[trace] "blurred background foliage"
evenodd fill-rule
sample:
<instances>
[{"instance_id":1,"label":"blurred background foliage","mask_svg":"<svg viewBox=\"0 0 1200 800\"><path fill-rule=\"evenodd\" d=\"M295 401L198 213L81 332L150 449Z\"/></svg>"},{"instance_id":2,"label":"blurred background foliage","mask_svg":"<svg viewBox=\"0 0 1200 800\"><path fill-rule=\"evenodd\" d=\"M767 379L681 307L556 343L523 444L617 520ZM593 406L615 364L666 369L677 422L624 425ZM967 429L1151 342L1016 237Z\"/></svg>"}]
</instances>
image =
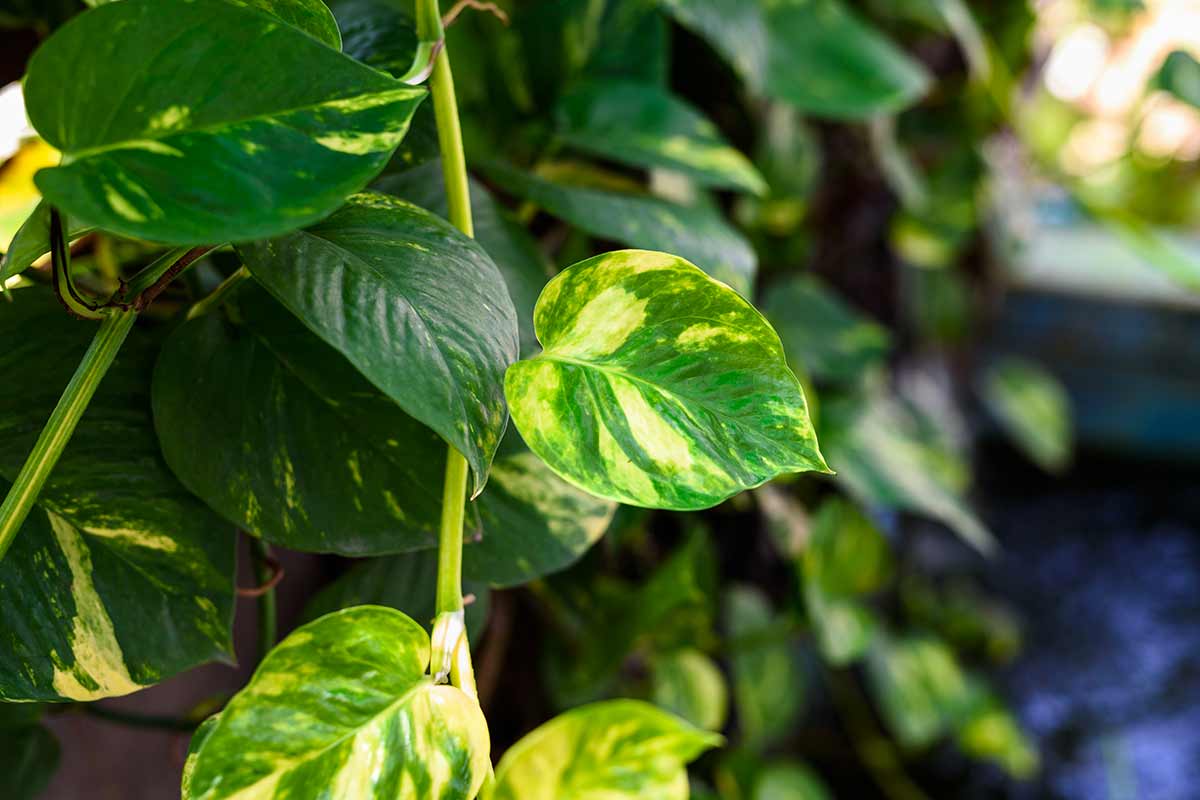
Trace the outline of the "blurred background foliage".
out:
<instances>
[{"instance_id":1,"label":"blurred background foliage","mask_svg":"<svg viewBox=\"0 0 1200 800\"><path fill-rule=\"evenodd\" d=\"M620 245L680 253L756 301L775 326L808 392L833 479L780 480L704 513L685 515L619 508L604 538L571 568L504 591L474 586L473 631L482 649L480 684L497 751L553 712L607 696L644 697L731 741L694 765L694 797L727 800L984 797L1192 798L1200 725L1197 640L1177 633L1196 622L1196 504L1186 488L1200 449L1200 50L1200 3L1184 0L761 0L505 0L501 15L466 8L449 29L484 245L528 278L509 287L526 324L541 283L555 268ZM58 157L25 126L18 79L36 42L82 7L70 0L0 0L0 136L0 242L8 242L39 199L31 175ZM362 601L392 604L422 619L432 595L427 556L396 556L356 565L326 557L312 573L321 590L297 619ZM348 53L380 69L404 72L416 40L404 1L332 0ZM35 796L52 771L57 745L32 715L0 719L1 757L0 797ZM379 186L435 208L441 201L431 112L425 107ZM111 287L122 263L142 257L147 245L94 234L75 243L83 283ZM212 282L231 267L216 256L196 280ZM47 279L38 269L10 282ZM1158 716L1133 718L1149 702Z\"/></svg>"}]
</instances>

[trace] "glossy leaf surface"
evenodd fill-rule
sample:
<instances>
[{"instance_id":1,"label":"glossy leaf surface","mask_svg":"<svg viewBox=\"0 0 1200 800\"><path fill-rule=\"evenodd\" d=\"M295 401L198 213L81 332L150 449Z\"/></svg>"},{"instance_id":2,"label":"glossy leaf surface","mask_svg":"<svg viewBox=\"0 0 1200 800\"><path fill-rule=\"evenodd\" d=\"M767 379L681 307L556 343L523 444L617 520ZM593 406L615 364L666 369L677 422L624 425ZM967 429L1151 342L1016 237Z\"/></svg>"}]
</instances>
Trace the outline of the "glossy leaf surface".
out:
<instances>
[{"instance_id":1,"label":"glossy leaf surface","mask_svg":"<svg viewBox=\"0 0 1200 800\"><path fill-rule=\"evenodd\" d=\"M533 313L538 296L554 270L530 233L513 218L478 181L471 180L469 186L476 239L499 268L517 313L521 354L525 357L535 354L539 348L533 328ZM445 218L447 209L441 163L431 162L398 174L382 176L373 186L380 191L398 196Z\"/></svg>"},{"instance_id":2,"label":"glossy leaf surface","mask_svg":"<svg viewBox=\"0 0 1200 800\"><path fill-rule=\"evenodd\" d=\"M362 606L328 615L296 630L267 655L246 688L230 701L198 747L185 784L184 800L337 797L386 800L472 800L480 788L488 768L489 741L486 723L476 702L455 687L434 684L425 673L429 660L429 640L421 626L400 612L380 607Z\"/></svg>"},{"instance_id":3,"label":"glossy leaf surface","mask_svg":"<svg viewBox=\"0 0 1200 800\"><path fill-rule=\"evenodd\" d=\"M158 0L121 0L82 14L55 33L31 58L24 92L30 119L43 138L64 153L64 165L38 173L37 184L46 199L84 223L132 237L181 244L239 241L281 234L324 217L378 173L405 134L411 115L425 94L353 61L309 35L259 10L219 0L175 0L167 14Z\"/></svg>"},{"instance_id":4,"label":"glossy leaf surface","mask_svg":"<svg viewBox=\"0 0 1200 800\"><path fill-rule=\"evenodd\" d=\"M718 731L724 726L728 710L728 692L722 672L709 656L695 649L684 649L656 658L653 665L652 694L654 704L686 720L699 728Z\"/></svg>"},{"instance_id":5,"label":"glossy leaf surface","mask_svg":"<svg viewBox=\"0 0 1200 800\"><path fill-rule=\"evenodd\" d=\"M514 365L506 375L506 389L515 423L532 450L564 478L597 495L640 506L683 510L705 508L785 472L826 469L816 442L800 385L787 367L778 337L758 312L741 297L679 257L645 251L621 251L592 258L567 269L548 284L537 304L534 326L545 349L541 355Z\"/></svg>"},{"instance_id":6,"label":"glossy leaf surface","mask_svg":"<svg viewBox=\"0 0 1200 800\"><path fill-rule=\"evenodd\" d=\"M620 800L651 797L661 800L686 800L689 794L685 765L704 751L721 744L721 736L693 728L679 718L636 700L615 700L584 706L564 713L525 736L506 752L496 771L496 787L488 800Z\"/></svg>"},{"instance_id":7,"label":"glossy leaf surface","mask_svg":"<svg viewBox=\"0 0 1200 800\"><path fill-rule=\"evenodd\" d=\"M151 340L135 331L109 371L30 515L0 567L0 698L14 700L89 700L131 693L205 661L230 657L233 602L234 530L185 491L162 462L150 417L149 378L156 348ZM8 344L0 356L0 370L20 392L0 392L0 479L6 492L83 352L95 329L66 315L48 293L33 289L15 290L13 303L0 303L0 338Z\"/></svg>"},{"instance_id":8,"label":"glossy leaf surface","mask_svg":"<svg viewBox=\"0 0 1200 800\"><path fill-rule=\"evenodd\" d=\"M367 555L430 548L437 543L445 443L370 384L345 358L318 338L259 287L252 283L241 286L229 303L238 326L215 313L187 322L175 331L164 346L154 374L154 417L165 459L182 482L230 522L269 541L294 549L352 555ZM468 535L478 532L477 517L468 515Z\"/></svg>"},{"instance_id":9,"label":"glossy leaf surface","mask_svg":"<svg viewBox=\"0 0 1200 800\"><path fill-rule=\"evenodd\" d=\"M702 36L725 57L753 90L778 98L812 114L832 118L859 119L903 109L926 93L930 78L922 67L836 0L776 0L765 2L741 0L660 0L665 8L682 24Z\"/></svg>"},{"instance_id":10,"label":"glossy leaf surface","mask_svg":"<svg viewBox=\"0 0 1200 800\"><path fill-rule=\"evenodd\" d=\"M255 277L309 328L336 349L411 416L439 434L465 456L473 471L475 495L483 488L492 459L508 421L502 382L505 368L517 358L519 345L515 310L497 266L480 246L435 214L388 195L367 193L354 196L341 210L319 224L275 240L243 246L238 250Z\"/></svg>"},{"instance_id":11,"label":"glossy leaf surface","mask_svg":"<svg viewBox=\"0 0 1200 800\"><path fill-rule=\"evenodd\" d=\"M569 145L594 155L639 167L672 169L687 175L702 185L762 193L767 185L748 159L725 141L716 126L690 105L657 85L606 80L591 82L578 87L560 102L557 111L561 139Z\"/></svg>"},{"instance_id":12,"label":"glossy leaf surface","mask_svg":"<svg viewBox=\"0 0 1200 800\"><path fill-rule=\"evenodd\" d=\"M1037 464L1048 472L1057 473L1065 470L1071 458L1073 441L1070 399L1061 383L1051 374L1035 363L1016 358L1004 358L989 367L983 376L980 388L984 403L1017 445Z\"/></svg>"},{"instance_id":13,"label":"glossy leaf surface","mask_svg":"<svg viewBox=\"0 0 1200 800\"><path fill-rule=\"evenodd\" d=\"M757 257L750 245L710 204L687 206L650 196L574 185L550 180L493 163L486 170L505 190L515 193L592 236L622 242L632 247L675 253L695 263L711 275L746 295L750 294L757 268Z\"/></svg>"}]
</instances>

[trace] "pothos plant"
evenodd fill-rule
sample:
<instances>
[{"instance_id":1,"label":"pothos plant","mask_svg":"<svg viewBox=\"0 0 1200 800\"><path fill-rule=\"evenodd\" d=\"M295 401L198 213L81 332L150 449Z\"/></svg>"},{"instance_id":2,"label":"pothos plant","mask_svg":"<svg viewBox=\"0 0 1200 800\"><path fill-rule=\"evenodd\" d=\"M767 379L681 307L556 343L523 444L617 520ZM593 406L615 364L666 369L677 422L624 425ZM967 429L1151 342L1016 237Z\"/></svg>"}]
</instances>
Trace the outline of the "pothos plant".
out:
<instances>
[{"instance_id":1,"label":"pothos plant","mask_svg":"<svg viewBox=\"0 0 1200 800\"><path fill-rule=\"evenodd\" d=\"M642 509L699 511L751 490L804 588L797 597L822 658L835 667L864 662L898 738L919 748L953 728L966 749L1027 774L1033 757L997 700L936 638L892 635L867 600L891 575L887 541L849 500L827 500L813 518L771 480L798 472L830 474L795 367L830 388L827 452L852 498L931 514L986 551L991 537L962 501L963 481L913 409L877 391L889 337L806 277L775 284L764 302L779 331L751 304L759 258L801 219L806 135L798 113L850 121L887 119L928 92L928 71L838 2L623 1L438 7L436 0L115 0L75 16L46 40L30 60L23 90L31 124L62 159L35 174L41 200L5 252L0 283L17 286L0 309L6 391L0 399L0 472L8 492L0 509L0 699L10 703L82 703L128 694L231 652L236 531L254 539L267 651L250 682L195 731L183 777L183 798L687 798L689 762L722 743L726 689L702 626L654 655L654 690L606 701L623 660L710 591L707 535L699 531L641 587L602 585L584 612L561 586L545 582ZM571 707L494 758L474 676L464 579L478 588L527 585L583 632L565 652L549 653L551 691ZM735 587L725 601L737 706L742 745L751 750L792 724L800 692L765 697L760 686L797 667L770 631L791 629L757 590ZM705 116L665 87L669 23L708 41L766 121L757 164L736 151ZM270 545L368 559L313 601L314 618L274 645ZM798 764L755 777L755 797L821 796L820 783ZM426 616L353 601L394 580L425 591ZM525 226L544 215L559 220L554 265ZM715 776L724 797L743 797L738 760ZM166 320L151 305L183 285L188 302ZM72 241L95 240L95 270L72 265ZM731 225L709 192L730 194L748 238ZM11 730L33 742L37 715L13 712ZM49 279L17 279L49 253ZM1021 388L1046 382L1019 369L1005 373ZM1049 391L1045 414L1061 416L1061 398ZM597 240L636 247L595 254ZM515 215L495 195L522 201Z\"/></svg>"}]
</instances>

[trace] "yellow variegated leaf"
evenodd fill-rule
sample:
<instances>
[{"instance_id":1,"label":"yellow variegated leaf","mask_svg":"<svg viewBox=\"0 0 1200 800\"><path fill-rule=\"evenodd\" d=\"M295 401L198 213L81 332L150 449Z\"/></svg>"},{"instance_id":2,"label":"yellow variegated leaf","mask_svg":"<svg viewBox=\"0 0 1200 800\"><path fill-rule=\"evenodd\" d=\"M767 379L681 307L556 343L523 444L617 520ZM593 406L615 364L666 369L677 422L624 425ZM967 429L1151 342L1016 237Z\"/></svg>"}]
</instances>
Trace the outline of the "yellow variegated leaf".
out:
<instances>
[{"instance_id":1,"label":"yellow variegated leaf","mask_svg":"<svg viewBox=\"0 0 1200 800\"><path fill-rule=\"evenodd\" d=\"M495 788L486 800L629 800L653 798L657 800L686 800L689 793L685 765L705 750L722 744L722 736L695 729L679 718L637 700L615 700L583 706L564 713L525 736L506 753L497 768Z\"/></svg>"},{"instance_id":2,"label":"yellow variegated leaf","mask_svg":"<svg viewBox=\"0 0 1200 800\"><path fill-rule=\"evenodd\" d=\"M296 630L266 656L248 686L233 698L213 723L203 726L184 773L183 800L316 800L321 797L354 800L471 800L476 797L490 766L487 723L476 701L455 687L435 684L426 674L430 653L429 638L419 624L397 610L374 606L360 606L329 614Z\"/></svg>"},{"instance_id":3,"label":"yellow variegated leaf","mask_svg":"<svg viewBox=\"0 0 1200 800\"><path fill-rule=\"evenodd\" d=\"M535 309L535 329L545 351L510 367L506 376L506 393L514 422L532 450L565 479L595 494L638 506L689 510L709 507L785 472L827 469L816 442L801 386L787 365L778 336L757 310L735 292L680 257L657 252L630 250L601 255L568 268L546 286Z\"/></svg>"}]
</instances>

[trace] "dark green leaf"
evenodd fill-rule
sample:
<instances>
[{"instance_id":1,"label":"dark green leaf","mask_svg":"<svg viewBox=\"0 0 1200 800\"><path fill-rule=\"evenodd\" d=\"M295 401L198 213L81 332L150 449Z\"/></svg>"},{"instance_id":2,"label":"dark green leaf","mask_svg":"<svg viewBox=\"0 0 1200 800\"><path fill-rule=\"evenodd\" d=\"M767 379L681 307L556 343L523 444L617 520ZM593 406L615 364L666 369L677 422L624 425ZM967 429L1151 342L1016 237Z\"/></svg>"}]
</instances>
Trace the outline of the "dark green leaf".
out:
<instances>
[{"instance_id":1,"label":"dark green leaf","mask_svg":"<svg viewBox=\"0 0 1200 800\"><path fill-rule=\"evenodd\" d=\"M301 800L336 797L369 800L473 800L490 768L488 727L477 702L455 687L434 684L426 672L430 655L428 636L417 623L392 608L362 606L330 614L296 630L266 656L248 686L231 700L200 742L186 776L184 800L250 800L289 797Z\"/></svg>"},{"instance_id":2,"label":"dark green leaf","mask_svg":"<svg viewBox=\"0 0 1200 800\"><path fill-rule=\"evenodd\" d=\"M260 11L217 0L177 0L165 14L160 0L124 0L88 11L59 30L32 56L24 88L30 119L46 141L64 152L64 165L40 172L35 181L47 200L84 223L132 237L181 244L239 241L276 235L323 218L377 174L405 134L410 117L425 93L359 64L308 35Z\"/></svg>"},{"instance_id":3,"label":"dark green leaf","mask_svg":"<svg viewBox=\"0 0 1200 800\"><path fill-rule=\"evenodd\" d=\"M106 376L30 516L0 567L0 699L87 700L130 693L202 662L230 657L233 602L234 530L187 493L162 462L150 415L149 378L156 351L154 343L135 331ZM0 371L17 391L0 392L0 477L14 478L95 329L66 315L46 292L17 289L12 304L0 302L0 337L7 345L0 357Z\"/></svg>"},{"instance_id":4,"label":"dark green leaf","mask_svg":"<svg viewBox=\"0 0 1200 800\"><path fill-rule=\"evenodd\" d=\"M497 267L478 244L432 213L387 195L370 193L357 195L327 220L279 239L238 248L253 275L314 332L340 352L409 415L435 431L465 456L474 474L474 495L483 490L490 464L507 423L502 381L505 368L519 355L516 312Z\"/></svg>"},{"instance_id":5,"label":"dark green leaf","mask_svg":"<svg viewBox=\"0 0 1200 800\"><path fill-rule=\"evenodd\" d=\"M414 21L395 4L380 0L331 0L330 5L342 32L343 52L370 66L399 77L407 73L413 62L418 40Z\"/></svg>"},{"instance_id":6,"label":"dark green leaf","mask_svg":"<svg viewBox=\"0 0 1200 800\"><path fill-rule=\"evenodd\" d=\"M639 167L660 167L679 171L693 178L701 185L734 188L756 193L764 192L766 184L748 159L726 142L716 127L689 104L660 87L642 83L602 80L576 87L558 106L559 134L567 144L592 154Z\"/></svg>"},{"instance_id":7,"label":"dark green leaf","mask_svg":"<svg viewBox=\"0 0 1200 800\"><path fill-rule=\"evenodd\" d=\"M312 620L331 612L358 605L379 605L397 609L419 623L429 633L436 614L437 550L362 560L318 593L306 605L303 615L305 620ZM464 594L474 595L476 600L465 608L466 626L473 642L483 630L488 614L490 591L486 584L467 580L463 586Z\"/></svg>"},{"instance_id":8,"label":"dark green leaf","mask_svg":"<svg viewBox=\"0 0 1200 800\"><path fill-rule=\"evenodd\" d=\"M564 800L568 798L618 800L650 798L657 800L688 800L688 782L685 764L723 741L720 736L690 727L687 723L648 704L632 700L615 700L581 707L562 714L525 736L506 752L496 771L496 786L486 800Z\"/></svg>"},{"instance_id":9,"label":"dark green leaf","mask_svg":"<svg viewBox=\"0 0 1200 800\"><path fill-rule=\"evenodd\" d=\"M552 273L553 268L532 237L487 191L478 181L470 180L470 191L476 239L489 254L502 274L517 313L522 356L528 357L536 353L539 348L533 328L533 312L539 294ZM448 214L440 163L429 163L399 174L385 176L375 183L377 190L400 197L444 217Z\"/></svg>"},{"instance_id":10,"label":"dark green leaf","mask_svg":"<svg viewBox=\"0 0 1200 800\"><path fill-rule=\"evenodd\" d=\"M798 276L769 289L763 303L763 311L779 334L790 361L806 374L819 381L852 382L860 379L867 370L883 362L891 345L891 337L886 329L851 309L814 277Z\"/></svg>"},{"instance_id":11,"label":"dark green leaf","mask_svg":"<svg viewBox=\"0 0 1200 800\"><path fill-rule=\"evenodd\" d=\"M164 456L181 482L234 524L269 541L295 549L365 555L434 547L438 539L445 443L372 386L347 360L309 331L257 285L244 283L231 300L238 327L213 314L188 322L175 331L164 347L154 374L154 413ZM478 531L478 518L468 514L468 534Z\"/></svg>"},{"instance_id":12,"label":"dark green leaf","mask_svg":"<svg viewBox=\"0 0 1200 800\"><path fill-rule=\"evenodd\" d=\"M744 295L750 295L758 260L748 242L728 224L715 208L707 204L687 206L649 196L570 185L545 179L498 164L489 164L487 173L504 188L530 201L593 236L622 242L630 246L673 253L694 262L714 277L725 282Z\"/></svg>"},{"instance_id":13,"label":"dark green leaf","mask_svg":"<svg viewBox=\"0 0 1200 800\"><path fill-rule=\"evenodd\" d=\"M784 100L811 114L834 118L861 119L906 108L926 93L930 79L923 68L836 0L660 0L666 9L682 24L702 36L731 63L752 90Z\"/></svg>"},{"instance_id":14,"label":"dark green leaf","mask_svg":"<svg viewBox=\"0 0 1200 800\"><path fill-rule=\"evenodd\" d=\"M514 421L532 450L564 478L594 494L638 506L684 510L709 507L782 473L824 469L800 385L787 367L779 339L764 318L744 299L681 258L662 253L631 250L605 254L569 267L546 286L535 310L535 326L545 351L508 369L506 387Z\"/></svg>"},{"instance_id":15,"label":"dark green leaf","mask_svg":"<svg viewBox=\"0 0 1200 800\"><path fill-rule=\"evenodd\" d=\"M321 0L232 0L272 15L305 32L334 49L342 49L342 37L335 19L328 6Z\"/></svg>"}]
</instances>

